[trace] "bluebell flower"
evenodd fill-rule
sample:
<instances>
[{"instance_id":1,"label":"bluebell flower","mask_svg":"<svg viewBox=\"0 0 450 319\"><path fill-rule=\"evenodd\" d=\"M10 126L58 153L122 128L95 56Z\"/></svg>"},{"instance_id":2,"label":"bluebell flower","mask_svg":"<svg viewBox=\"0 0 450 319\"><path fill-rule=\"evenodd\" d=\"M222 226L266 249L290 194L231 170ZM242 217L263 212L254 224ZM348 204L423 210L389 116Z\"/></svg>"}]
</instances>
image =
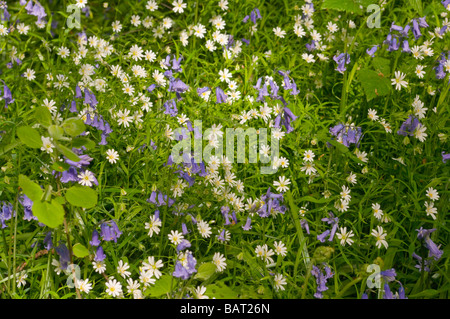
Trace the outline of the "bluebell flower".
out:
<instances>
[{"instance_id":1,"label":"bluebell flower","mask_svg":"<svg viewBox=\"0 0 450 319\"><path fill-rule=\"evenodd\" d=\"M373 47L372 45L372 48L366 50L366 53L373 58L376 51L377 51L378 47L378 45L374 45Z\"/></svg>"},{"instance_id":2,"label":"bluebell flower","mask_svg":"<svg viewBox=\"0 0 450 319\"><path fill-rule=\"evenodd\" d=\"M437 229L423 229L423 227L420 227L422 228L416 230L418 233L417 238L420 240L424 241L425 248L426 247L429 251L429 257L433 257L436 260L440 259L443 253L443 250L439 250L439 246L437 246L431 239L429 235Z\"/></svg>"},{"instance_id":3,"label":"bluebell flower","mask_svg":"<svg viewBox=\"0 0 450 319\"><path fill-rule=\"evenodd\" d=\"M315 278L316 276L316 283L317 285L316 292L314 295L314 297L319 299L323 298L323 292L329 289L326 285L328 279L333 277L334 274L332 272L330 267L326 266L325 267L325 274L316 266L314 265L312 271L311 269L311 273Z\"/></svg>"},{"instance_id":4,"label":"bluebell flower","mask_svg":"<svg viewBox=\"0 0 450 319\"><path fill-rule=\"evenodd\" d=\"M12 94L10 90L6 84L4 85L3 94L3 98L5 101L5 108L8 108L8 105L13 103L15 100L12 96Z\"/></svg>"},{"instance_id":5,"label":"bluebell flower","mask_svg":"<svg viewBox=\"0 0 450 319\"><path fill-rule=\"evenodd\" d=\"M242 226L243 230L247 231L251 229L252 228L251 224L252 220L250 217L247 217L247 219L245 225Z\"/></svg>"},{"instance_id":6,"label":"bluebell flower","mask_svg":"<svg viewBox=\"0 0 450 319\"><path fill-rule=\"evenodd\" d=\"M92 246L94 246L96 247L100 245L101 244L100 239L100 235L97 230L94 230L92 234L91 241L88 243Z\"/></svg>"},{"instance_id":7,"label":"bluebell flower","mask_svg":"<svg viewBox=\"0 0 450 319\"><path fill-rule=\"evenodd\" d=\"M169 115L173 117L177 115L178 113L178 111L176 105L175 99L171 99L171 100L165 102L164 105L165 109L164 114L165 114Z\"/></svg>"},{"instance_id":8,"label":"bluebell flower","mask_svg":"<svg viewBox=\"0 0 450 319\"><path fill-rule=\"evenodd\" d=\"M52 236L51 238L52 232L50 231L48 231L45 237L43 243L44 241L44 246L46 250L51 250L49 249L53 248L53 247Z\"/></svg>"},{"instance_id":9,"label":"bluebell flower","mask_svg":"<svg viewBox=\"0 0 450 319\"><path fill-rule=\"evenodd\" d=\"M70 262L70 255L69 251L67 247L64 243L60 243L59 246L55 247L55 250L60 257L60 261L61 269L64 270L67 268Z\"/></svg>"},{"instance_id":10,"label":"bluebell flower","mask_svg":"<svg viewBox=\"0 0 450 319\"><path fill-rule=\"evenodd\" d=\"M226 103L227 99L227 95L225 93L220 87L216 87L216 103L222 104L220 103Z\"/></svg>"},{"instance_id":11,"label":"bluebell flower","mask_svg":"<svg viewBox=\"0 0 450 319\"><path fill-rule=\"evenodd\" d=\"M184 239L177 245L176 249L178 252L190 247L191 247L191 243L188 240Z\"/></svg>"},{"instance_id":12,"label":"bluebell flower","mask_svg":"<svg viewBox=\"0 0 450 319\"><path fill-rule=\"evenodd\" d=\"M33 201L31 201L31 199L24 194L22 194L19 198L19 202L24 208L24 218L22 219L29 221L33 219L33 220L37 220L37 217L33 215L32 210Z\"/></svg>"},{"instance_id":13,"label":"bluebell flower","mask_svg":"<svg viewBox=\"0 0 450 319\"><path fill-rule=\"evenodd\" d=\"M103 261L106 257L106 256L102 247L100 246L98 246L96 250L95 256L94 257L94 261L99 262Z\"/></svg>"},{"instance_id":14,"label":"bluebell flower","mask_svg":"<svg viewBox=\"0 0 450 319\"><path fill-rule=\"evenodd\" d=\"M408 136L413 136L414 134L415 129L420 125L420 123L418 119L412 115L410 115L407 120L405 120L402 124L400 128L397 132L397 134L404 136L410 135Z\"/></svg>"},{"instance_id":15,"label":"bluebell flower","mask_svg":"<svg viewBox=\"0 0 450 319\"><path fill-rule=\"evenodd\" d=\"M118 238L122 235L122 233L119 229L116 223L112 220L108 221L101 224L101 230L100 234L103 240L106 241L113 241L116 243Z\"/></svg>"},{"instance_id":16,"label":"bluebell flower","mask_svg":"<svg viewBox=\"0 0 450 319\"><path fill-rule=\"evenodd\" d=\"M446 154L445 153L443 150L441 154L442 155L442 159L443 163L447 163L445 162L450 159L450 153Z\"/></svg>"}]
</instances>

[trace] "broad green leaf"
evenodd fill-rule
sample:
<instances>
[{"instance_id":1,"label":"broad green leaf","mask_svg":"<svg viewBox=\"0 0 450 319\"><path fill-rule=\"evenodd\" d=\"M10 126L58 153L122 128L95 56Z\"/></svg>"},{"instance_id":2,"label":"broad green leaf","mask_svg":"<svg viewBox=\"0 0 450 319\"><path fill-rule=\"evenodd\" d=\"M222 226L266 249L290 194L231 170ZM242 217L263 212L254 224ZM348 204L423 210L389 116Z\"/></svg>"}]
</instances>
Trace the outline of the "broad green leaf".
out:
<instances>
[{"instance_id":1,"label":"broad green leaf","mask_svg":"<svg viewBox=\"0 0 450 319\"><path fill-rule=\"evenodd\" d=\"M55 143L56 148L65 156L70 160L76 162L80 161L80 158L71 150L67 147L61 144L57 143Z\"/></svg>"},{"instance_id":2,"label":"broad green leaf","mask_svg":"<svg viewBox=\"0 0 450 319\"><path fill-rule=\"evenodd\" d=\"M390 80L385 77L380 75L376 72L372 70L366 69L362 69L358 72L359 80L366 95L367 101L369 101L379 96L384 96L388 94L391 89L391 84Z\"/></svg>"},{"instance_id":3,"label":"broad green leaf","mask_svg":"<svg viewBox=\"0 0 450 319\"><path fill-rule=\"evenodd\" d=\"M37 107L34 112L34 116L37 122L46 127L50 126L52 123L52 118L51 114L49 110L46 106L39 106L41 107Z\"/></svg>"},{"instance_id":4,"label":"broad green leaf","mask_svg":"<svg viewBox=\"0 0 450 319\"><path fill-rule=\"evenodd\" d=\"M59 172L63 172L69 169L70 167L70 165L64 162L63 162L57 161L59 162L54 162L52 165L52 169L57 171Z\"/></svg>"},{"instance_id":5,"label":"broad green leaf","mask_svg":"<svg viewBox=\"0 0 450 319\"><path fill-rule=\"evenodd\" d=\"M202 264L198 267L196 275L194 277L195 279L199 279L203 281L207 280L208 279L214 274L216 270L216 266L211 262L207 262L209 263L204 263Z\"/></svg>"},{"instance_id":6,"label":"broad green leaf","mask_svg":"<svg viewBox=\"0 0 450 319\"><path fill-rule=\"evenodd\" d=\"M64 210L62 205L57 202L53 200L49 202L37 200L33 202L32 209L33 215L37 217L38 221L46 225L51 228L55 228L59 226L63 223L64 217Z\"/></svg>"},{"instance_id":7,"label":"broad green leaf","mask_svg":"<svg viewBox=\"0 0 450 319\"><path fill-rule=\"evenodd\" d=\"M208 285L206 289L205 295L209 296L210 298L223 299L236 299L238 298L238 294L232 289L227 286L222 282L219 281L214 284Z\"/></svg>"},{"instance_id":8,"label":"broad green leaf","mask_svg":"<svg viewBox=\"0 0 450 319\"><path fill-rule=\"evenodd\" d=\"M149 295L147 296L154 297L159 297L164 295L170 292L175 286L176 280L170 275L164 275L157 279L154 285L147 289L145 293Z\"/></svg>"},{"instance_id":9,"label":"broad green leaf","mask_svg":"<svg viewBox=\"0 0 450 319\"><path fill-rule=\"evenodd\" d=\"M97 203L98 197L96 191L89 187L83 186L72 186L66 191L65 196L66 200L71 204L78 207L89 208L93 208Z\"/></svg>"},{"instance_id":10,"label":"broad green leaf","mask_svg":"<svg viewBox=\"0 0 450 319\"><path fill-rule=\"evenodd\" d=\"M91 149L95 147L96 145L97 144L93 141L85 137L77 137L72 139L72 146L76 148L80 148L82 146L86 147L86 149Z\"/></svg>"},{"instance_id":11,"label":"broad green leaf","mask_svg":"<svg viewBox=\"0 0 450 319\"><path fill-rule=\"evenodd\" d=\"M58 140L62 138L64 135L64 130L60 126L54 125L50 125L48 128L49 135L54 139Z\"/></svg>"},{"instance_id":12,"label":"broad green leaf","mask_svg":"<svg viewBox=\"0 0 450 319\"><path fill-rule=\"evenodd\" d=\"M20 174L19 177L19 185L22 189L24 194L34 202L42 200L41 199L44 191L41 188L38 184L30 180L27 176Z\"/></svg>"},{"instance_id":13,"label":"broad green leaf","mask_svg":"<svg viewBox=\"0 0 450 319\"><path fill-rule=\"evenodd\" d=\"M351 12L353 13L360 14L363 12L360 6L366 7L370 3L366 0L323 0L322 4L321 9L331 9L341 11Z\"/></svg>"},{"instance_id":14,"label":"broad green leaf","mask_svg":"<svg viewBox=\"0 0 450 319\"><path fill-rule=\"evenodd\" d=\"M41 148L43 144L42 142L40 133L35 129L31 127L26 126L22 126L17 129L17 135L22 142L23 143L29 147L34 148Z\"/></svg>"},{"instance_id":15,"label":"broad green leaf","mask_svg":"<svg viewBox=\"0 0 450 319\"><path fill-rule=\"evenodd\" d=\"M81 119L73 117L67 119L62 123L62 127L66 133L67 134L73 137L77 136L84 132L85 130L85 126L84 122Z\"/></svg>"},{"instance_id":16,"label":"broad green leaf","mask_svg":"<svg viewBox=\"0 0 450 319\"><path fill-rule=\"evenodd\" d=\"M78 243L73 246L73 253L76 257L83 258L89 255L89 250L83 245L79 243Z\"/></svg>"}]
</instances>

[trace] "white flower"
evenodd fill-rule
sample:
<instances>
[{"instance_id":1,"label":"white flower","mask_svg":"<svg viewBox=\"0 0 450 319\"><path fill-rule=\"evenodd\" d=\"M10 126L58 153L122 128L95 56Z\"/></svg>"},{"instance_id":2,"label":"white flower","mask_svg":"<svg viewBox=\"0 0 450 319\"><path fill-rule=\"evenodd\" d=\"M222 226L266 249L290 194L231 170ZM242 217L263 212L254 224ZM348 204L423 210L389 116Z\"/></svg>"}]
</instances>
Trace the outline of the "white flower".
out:
<instances>
[{"instance_id":1,"label":"white flower","mask_svg":"<svg viewBox=\"0 0 450 319\"><path fill-rule=\"evenodd\" d=\"M35 79L36 78L35 73L35 71L29 68L28 68L24 74L23 75L27 80L31 81Z\"/></svg>"},{"instance_id":2,"label":"white flower","mask_svg":"<svg viewBox=\"0 0 450 319\"><path fill-rule=\"evenodd\" d=\"M141 269L139 278L141 283L143 283L144 287L146 287L156 282L156 280L157 279L153 278L153 273L151 270L147 270L147 271L142 270Z\"/></svg>"},{"instance_id":3,"label":"white flower","mask_svg":"<svg viewBox=\"0 0 450 319\"><path fill-rule=\"evenodd\" d=\"M216 252L213 257L213 263L216 267L216 271L218 272L222 272L226 267L227 266L225 257L222 254L218 252Z\"/></svg>"},{"instance_id":4,"label":"white flower","mask_svg":"<svg viewBox=\"0 0 450 319\"><path fill-rule=\"evenodd\" d=\"M121 295L122 295L122 286L120 282L113 278L110 278L106 284L106 288L107 286L106 293L109 295L113 297L117 297Z\"/></svg>"},{"instance_id":5,"label":"white flower","mask_svg":"<svg viewBox=\"0 0 450 319\"><path fill-rule=\"evenodd\" d=\"M149 256L147 259L148 262L143 262L142 270L151 272L152 276L155 276L156 279L158 279L162 276L162 272L158 269L161 268L164 266L162 260L157 260L156 262L154 256Z\"/></svg>"},{"instance_id":6,"label":"white flower","mask_svg":"<svg viewBox=\"0 0 450 319\"><path fill-rule=\"evenodd\" d=\"M439 195L436 189L435 189L431 187L429 187L426 192L426 196L432 200L433 201L437 200L439 199Z\"/></svg>"},{"instance_id":7,"label":"white flower","mask_svg":"<svg viewBox=\"0 0 450 319\"><path fill-rule=\"evenodd\" d=\"M336 233L337 238L340 239L340 244L343 246L347 245L345 244L351 245L353 244L353 240L350 238L354 236L354 234L352 230L351 229L348 233L346 227L340 227L340 232Z\"/></svg>"},{"instance_id":8,"label":"white flower","mask_svg":"<svg viewBox=\"0 0 450 319\"><path fill-rule=\"evenodd\" d=\"M279 181L274 181L274 186L276 186L276 190L279 192L284 192L288 190L289 190L289 187L287 185L291 184L290 179L286 179L285 176L279 176Z\"/></svg>"},{"instance_id":9,"label":"white flower","mask_svg":"<svg viewBox=\"0 0 450 319\"><path fill-rule=\"evenodd\" d=\"M284 243L280 241L278 242L274 241L275 252L277 255L286 256L287 252L287 248L285 247Z\"/></svg>"},{"instance_id":10,"label":"white flower","mask_svg":"<svg viewBox=\"0 0 450 319\"><path fill-rule=\"evenodd\" d=\"M285 290L284 286L287 284L286 280L283 276L282 274L276 274L274 277L274 282L276 290Z\"/></svg>"},{"instance_id":11,"label":"white flower","mask_svg":"<svg viewBox=\"0 0 450 319\"><path fill-rule=\"evenodd\" d=\"M427 72L423 71L424 66L422 65L417 65L415 71L415 72L418 77L418 78L422 79L426 73Z\"/></svg>"},{"instance_id":12,"label":"white flower","mask_svg":"<svg viewBox=\"0 0 450 319\"><path fill-rule=\"evenodd\" d=\"M406 87L408 86L408 82L406 81L404 81L406 74L403 73L399 71L395 71L395 78L393 79L391 79L392 85L395 85L395 89L397 90L401 90L402 87Z\"/></svg>"},{"instance_id":13,"label":"white flower","mask_svg":"<svg viewBox=\"0 0 450 319\"><path fill-rule=\"evenodd\" d=\"M112 164L117 163L115 162L119 159L119 155L118 152L113 149L109 149L108 151L107 149L106 156L107 160Z\"/></svg>"},{"instance_id":14,"label":"white flower","mask_svg":"<svg viewBox=\"0 0 450 319\"><path fill-rule=\"evenodd\" d=\"M379 203L373 203L372 205L373 215L379 220L381 219L383 215L383 211L380 208L380 207Z\"/></svg>"},{"instance_id":15,"label":"white flower","mask_svg":"<svg viewBox=\"0 0 450 319\"><path fill-rule=\"evenodd\" d=\"M377 111L372 109L369 109L368 112L368 118L373 121L377 121L379 118L378 114L377 116Z\"/></svg>"},{"instance_id":16,"label":"white flower","mask_svg":"<svg viewBox=\"0 0 450 319\"><path fill-rule=\"evenodd\" d=\"M286 31L283 30L279 27L275 27L277 28L273 28L273 33L274 31L275 35L281 38L284 38L285 34L286 36Z\"/></svg>"},{"instance_id":17,"label":"white flower","mask_svg":"<svg viewBox=\"0 0 450 319\"><path fill-rule=\"evenodd\" d=\"M41 148L42 151L45 151L50 154L51 153L53 152L53 148L55 147L52 142L52 138L51 137L47 137L41 136L41 138L43 145Z\"/></svg>"},{"instance_id":18,"label":"white flower","mask_svg":"<svg viewBox=\"0 0 450 319\"><path fill-rule=\"evenodd\" d=\"M232 75L229 71L229 70L225 68L226 69L224 69L220 71L219 70L220 81L222 82L224 81L228 83L230 80Z\"/></svg>"},{"instance_id":19,"label":"white flower","mask_svg":"<svg viewBox=\"0 0 450 319\"><path fill-rule=\"evenodd\" d=\"M414 137L418 139L420 142L424 142L427 136L427 132L426 134L425 132L427 128L420 123L419 123L415 130L414 131Z\"/></svg>"},{"instance_id":20,"label":"white flower","mask_svg":"<svg viewBox=\"0 0 450 319\"><path fill-rule=\"evenodd\" d=\"M119 125L123 125L125 127L129 127L129 123L132 122L133 118L132 116L129 116L130 111L127 109L123 110L125 111L119 110L121 111L117 112L116 116L118 119L118 123Z\"/></svg>"},{"instance_id":21,"label":"white flower","mask_svg":"<svg viewBox=\"0 0 450 319\"><path fill-rule=\"evenodd\" d=\"M76 0L76 4L75 4L77 8L82 9L86 6L87 2L87 0Z\"/></svg>"},{"instance_id":22,"label":"white flower","mask_svg":"<svg viewBox=\"0 0 450 319\"><path fill-rule=\"evenodd\" d=\"M187 7L187 4L183 3L183 0L176 0L171 4L174 6L173 11L176 13L183 13L185 8Z\"/></svg>"},{"instance_id":23,"label":"white flower","mask_svg":"<svg viewBox=\"0 0 450 319\"><path fill-rule=\"evenodd\" d=\"M160 230L160 228L162 224L161 220L154 215L153 214L150 218L150 222L146 222L145 225L145 229L148 229L148 233L149 237L152 237L154 233L157 234L159 234Z\"/></svg>"},{"instance_id":24,"label":"white flower","mask_svg":"<svg viewBox=\"0 0 450 319\"><path fill-rule=\"evenodd\" d=\"M92 186L92 182L96 181L95 180L93 173L88 170L84 170L86 171L80 173L78 176L79 180L79 184L90 187Z\"/></svg>"},{"instance_id":25,"label":"white flower","mask_svg":"<svg viewBox=\"0 0 450 319\"><path fill-rule=\"evenodd\" d=\"M208 223L202 220L201 220L197 222L197 228L199 232L203 238L209 238L212 232L211 233L211 228Z\"/></svg>"},{"instance_id":26,"label":"white flower","mask_svg":"<svg viewBox=\"0 0 450 319\"><path fill-rule=\"evenodd\" d=\"M432 202L425 202L426 212L427 216L430 216L434 219L432 220L436 220L437 209L438 208L434 207L434 202L430 201Z\"/></svg>"},{"instance_id":27,"label":"white flower","mask_svg":"<svg viewBox=\"0 0 450 319\"><path fill-rule=\"evenodd\" d=\"M76 288L83 292L87 294L89 294L89 293L92 288L92 283L89 283L89 279L81 280L75 279L75 284Z\"/></svg>"},{"instance_id":28,"label":"white flower","mask_svg":"<svg viewBox=\"0 0 450 319\"><path fill-rule=\"evenodd\" d=\"M206 292L206 287L202 286L198 286L195 290L194 293L197 299L209 299L209 297L203 294Z\"/></svg>"},{"instance_id":29,"label":"white flower","mask_svg":"<svg viewBox=\"0 0 450 319\"><path fill-rule=\"evenodd\" d=\"M100 274L104 273L106 269L105 263L102 261L93 261L92 264L95 272L99 273Z\"/></svg>"},{"instance_id":30,"label":"white flower","mask_svg":"<svg viewBox=\"0 0 450 319\"><path fill-rule=\"evenodd\" d=\"M168 237L172 244L177 245L181 242L184 238L183 234L176 230L177 231L172 230L170 234L168 234Z\"/></svg>"},{"instance_id":31,"label":"white flower","mask_svg":"<svg viewBox=\"0 0 450 319\"><path fill-rule=\"evenodd\" d=\"M306 162L313 162L315 155L313 151L312 150L308 150L304 152L304 155L303 160Z\"/></svg>"},{"instance_id":32,"label":"white flower","mask_svg":"<svg viewBox=\"0 0 450 319\"><path fill-rule=\"evenodd\" d=\"M123 262L123 260L121 260L118 262L117 271L123 278L129 277L131 274L132 273L128 271L129 267L130 267L127 262Z\"/></svg>"},{"instance_id":33,"label":"white flower","mask_svg":"<svg viewBox=\"0 0 450 319\"><path fill-rule=\"evenodd\" d=\"M387 234L381 226L377 226L377 229L372 229L371 234L372 235L377 239L376 244L377 248L381 248L381 246L383 246L387 249L388 248L388 244L385 238Z\"/></svg>"}]
</instances>

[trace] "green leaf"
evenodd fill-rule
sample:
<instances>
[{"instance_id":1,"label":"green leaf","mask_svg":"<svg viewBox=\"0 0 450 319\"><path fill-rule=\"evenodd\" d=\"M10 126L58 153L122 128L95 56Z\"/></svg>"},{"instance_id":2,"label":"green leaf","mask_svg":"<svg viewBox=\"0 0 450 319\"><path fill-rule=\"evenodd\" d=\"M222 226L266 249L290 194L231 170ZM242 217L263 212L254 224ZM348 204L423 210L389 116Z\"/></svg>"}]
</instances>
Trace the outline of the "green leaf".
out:
<instances>
[{"instance_id":1,"label":"green leaf","mask_svg":"<svg viewBox=\"0 0 450 319\"><path fill-rule=\"evenodd\" d=\"M79 243L78 243L73 246L73 253L76 257L83 258L89 255L89 250L83 245Z\"/></svg>"},{"instance_id":2,"label":"green leaf","mask_svg":"<svg viewBox=\"0 0 450 319\"><path fill-rule=\"evenodd\" d=\"M366 95L367 101L369 101L379 96L384 96L389 93L391 89L391 85L390 80L380 75L376 72L372 70L366 69L361 69L358 74L359 76L359 80Z\"/></svg>"},{"instance_id":3,"label":"green leaf","mask_svg":"<svg viewBox=\"0 0 450 319\"><path fill-rule=\"evenodd\" d=\"M208 279L214 274L216 270L216 266L211 262L207 262L209 263L204 263L199 266L197 270L197 274L194 277L194 279L198 279L204 281Z\"/></svg>"},{"instance_id":4,"label":"green leaf","mask_svg":"<svg viewBox=\"0 0 450 319\"><path fill-rule=\"evenodd\" d=\"M60 126L54 125L50 125L48 128L49 135L54 139L58 140L62 138L64 134L64 130Z\"/></svg>"},{"instance_id":5,"label":"green leaf","mask_svg":"<svg viewBox=\"0 0 450 319\"><path fill-rule=\"evenodd\" d=\"M30 180L27 176L20 174L19 177L19 185L22 189L24 194L34 202L42 200L41 199L44 191L41 188L38 184Z\"/></svg>"},{"instance_id":6,"label":"green leaf","mask_svg":"<svg viewBox=\"0 0 450 319\"><path fill-rule=\"evenodd\" d=\"M22 142L23 143L29 147L34 148L41 148L43 144L42 142L40 133L35 129L31 127L26 126L22 126L17 129L17 135Z\"/></svg>"},{"instance_id":7,"label":"green leaf","mask_svg":"<svg viewBox=\"0 0 450 319\"><path fill-rule=\"evenodd\" d=\"M59 162L54 162L51 167L52 167L52 169L57 171L59 172L63 172L69 169L70 167L70 165L64 162L57 161Z\"/></svg>"},{"instance_id":8,"label":"green leaf","mask_svg":"<svg viewBox=\"0 0 450 319\"><path fill-rule=\"evenodd\" d=\"M34 112L34 116L37 122L45 127L47 127L51 125L52 123L52 118L51 114L49 110L46 106L39 106L41 107L37 107Z\"/></svg>"},{"instance_id":9,"label":"green leaf","mask_svg":"<svg viewBox=\"0 0 450 319\"><path fill-rule=\"evenodd\" d=\"M74 117L66 119L62 124L62 127L66 133L67 134L73 137L75 137L79 135L85 131L85 125L84 123L81 119Z\"/></svg>"},{"instance_id":10,"label":"green leaf","mask_svg":"<svg viewBox=\"0 0 450 319\"><path fill-rule=\"evenodd\" d=\"M95 147L96 145L97 144L93 141L85 137L77 137L72 139L72 146L76 148L80 148L82 146L86 147L86 149L91 149Z\"/></svg>"},{"instance_id":11,"label":"green leaf","mask_svg":"<svg viewBox=\"0 0 450 319\"><path fill-rule=\"evenodd\" d=\"M70 160L76 162L80 161L80 158L71 150L67 147L61 144L57 143L55 143L55 147L65 156Z\"/></svg>"},{"instance_id":12,"label":"green leaf","mask_svg":"<svg viewBox=\"0 0 450 319\"><path fill-rule=\"evenodd\" d=\"M205 295L209 296L210 298L223 299L236 299L238 298L238 294L232 289L227 286L222 282L216 282L215 284L207 285Z\"/></svg>"},{"instance_id":13,"label":"green leaf","mask_svg":"<svg viewBox=\"0 0 450 319\"><path fill-rule=\"evenodd\" d=\"M83 186L72 186L66 191L65 196L66 200L71 204L78 207L89 208L93 208L97 203L98 197L96 191L89 187Z\"/></svg>"},{"instance_id":14,"label":"green leaf","mask_svg":"<svg viewBox=\"0 0 450 319\"><path fill-rule=\"evenodd\" d=\"M334 10L350 12L360 14L362 13L360 6L367 6L368 1L364 0L324 0L321 8L324 9L332 9Z\"/></svg>"},{"instance_id":15,"label":"green leaf","mask_svg":"<svg viewBox=\"0 0 450 319\"><path fill-rule=\"evenodd\" d=\"M410 6L417 12L419 16L423 16L423 10L422 1L420 0L409 0Z\"/></svg>"},{"instance_id":16,"label":"green leaf","mask_svg":"<svg viewBox=\"0 0 450 319\"><path fill-rule=\"evenodd\" d=\"M154 297L159 297L168 293L175 287L176 282L171 275L163 275L158 279L156 280L155 285L154 285L147 289L145 293L149 295L147 296Z\"/></svg>"},{"instance_id":17,"label":"green leaf","mask_svg":"<svg viewBox=\"0 0 450 319\"><path fill-rule=\"evenodd\" d=\"M49 202L37 200L33 202L32 209L33 215L37 217L38 221L46 225L51 228L55 228L59 226L63 223L64 217L64 210L62 205L57 202L53 200Z\"/></svg>"}]
</instances>

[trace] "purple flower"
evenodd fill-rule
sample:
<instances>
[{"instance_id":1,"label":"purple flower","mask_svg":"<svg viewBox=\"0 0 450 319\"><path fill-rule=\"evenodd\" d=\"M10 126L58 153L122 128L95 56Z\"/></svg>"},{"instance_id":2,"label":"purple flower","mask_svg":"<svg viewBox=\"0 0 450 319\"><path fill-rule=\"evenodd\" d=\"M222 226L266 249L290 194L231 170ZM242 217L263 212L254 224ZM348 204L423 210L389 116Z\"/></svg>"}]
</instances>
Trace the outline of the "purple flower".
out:
<instances>
[{"instance_id":1,"label":"purple flower","mask_svg":"<svg viewBox=\"0 0 450 319\"><path fill-rule=\"evenodd\" d=\"M191 247L191 243L188 240L184 239L177 245L177 247L176 248L178 252L190 247Z\"/></svg>"},{"instance_id":2,"label":"purple flower","mask_svg":"<svg viewBox=\"0 0 450 319\"><path fill-rule=\"evenodd\" d=\"M197 271L195 268L196 264L196 260L193 256L191 252L187 252L187 263L186 268L179 260L176 262L175 269L172 275L175 277L180 278L184 280L187 280L191 275Z\"/></svg>"},{"instance_id":3,"label":"purple flower","mask_svg":"<svg viewBox=\"0 0 450 319\"><path fill-rule=\"evenodd\" d=\"M5 101L5 108L8 108L8 105L13 103L16 100L12 98L12 94L10 90L6 84L4 86L3 98Z\"/></svg>"},{"instance_id":4,"label":"purple flower","mask_svg":"<svg viewBox=\"0 0 450 319\"><path fill-rule=\"evenodd\" d=\"M247 218L246 222L244 226L242 226L243 230L247 231L251 229L252 228L251 224L251 220L252 221L250 217L247 217Z\"/></svg>"},{"instance_id":5,"label":"purple flower","mask_svg":"<svg viewBox=\"0 0 450 319\"><path fill-rule=\"evenodd\" d=\"M52 234L50 230L46 235L44 239L44 245L45 249L50 250L53 246L53 244L51 236Z\"/></svg>"},{"instance_id":6,"label":"purple flower","mask_svg":"<svg viewBox=\"0 0 450 319\"><path fill-rule=\"evenodd\" d=\"M373 47L372 45L372 48L366 50L366 53L372 57L373 58L376 51L377 51L378 47L378 45L374 45Z\"/></svg>"},{"instance_id":7,"label":"purple flower","mask_svg":"<svg viewBox=\"0 0 450 319\"><path fill-rule=\"evenodd\" d=\"M177 115L178 113L178 111L176 105L175 99L171 99L171 100L165 102L164 105L165 109L164 114L167 114L173 117Z\"/></svg>"},{"instance_id":8,"label":"purple flower","mask_svg":"<svg viewBox=\"0 0 450 319\"><path fill-rule=\"evenodd\" d=\"M92 234L92 238L90 242L88 243L92 246L99 246L101 242L100 241L99 236L100 238L100 235L97 230L94 230Z\"/></svg>"},{"instance_id":9,"label":"purple flower","mask_svg":"<svg viewBox=\"0 0 450 319\"><path fill-rule=\"evenodd\" d=\"M396 272L394 268L390 269L383 271L380 272L380 275L383 276L384 280L389 282L394 281L396 276Z\"/></svg>"},{"instance_id":10,"label":"purple flower","mask_svg":"<svg viewBox=\"0 0 450 319\"><path fill-rule=\"evenodd\" d=\"M24 208L24 218L22 219L29 221L33 219L33 220L37 220L37 217L34 216L32 212L32 207L33 203L30 198L29 198L24 194L19 198L19 202Z\"/></svg>"},{"instance_id":11,"label":"purple flower","mask_svg":"<svg viewBox=\"0 0 450 319\"><path fill-rule=\"evenodd\" d=\"M397 134L404 136L408 136L406 135L412 136L415 130L420 123L419 120L412 115L410 115L407 120L405 120L402 124L400 128L397 132Z\"/></svg>"},{"instance_id":12,"label":"purple flower","mask_svg":"<svg viewBox=\"0 0 450 319\"><path fill-rule=\"evenodd\" d=\"M216 103L226 103L227 99L227 95L224 92L220 87L216 87L216 99L217 99Z\"/></svg>"},{"instance_id":13,"label":"purple flower","mask_svg":"<svg viewBox=\"0 0 450 319\"><path fill-rule=\"evenodd\" d=\"M425 247L429 250L429 257L433 257L436 260L440 259L443 253L443 250L439 250L439 246L437 246L431 239L429 235L437 229L423 229L423 227L419 228L421 229L415 230L419 232L418 233L417 237L419 240L423 240L424 242Z\"/></svg>"},{"instance_id":14,"label":"purple flower","mask_svg":"<svg viewBox=\"0 0 450 319\"><path fill-rule=\"evenodd\" d=\"M392 22L391 26L390 31L396 31L400 32L403 31L403 27L396 25L395 26L395 22Z\"/></svg>"},{"instance_id":15,"label":"purple flower","mask_svg":"<svg viewBox=\"0 0 450 319\"><path fill-rule=\"evenodd\" d=\"M412 22L413 27L412 31L414 36L416 40L422 36L419 24L417 21L417 19L413 19Z\"/></svg>"},{"instance_id":16,"label":"purple flower","mask_svg":"<svg viewBox=\"0 0 450 319\"><path fill-rule=\"evenodd\" d=\"M55 247L55 250L60 257L60 261L61 269L64 270L66 269L70 262L70 254L68 249L64 243L60 243L59 246Z\"/></svg>"},{"instance_id":17,"label":"purple flower","mask_svg":"<svg viewBox=\"0 0 450 319\"><path fill-rule=\"evenodd\" d=\"M94 261L99 262L103 261L106 257L106 256L102 247L100 246L98 246L95 254Z\"/></svg>"},{"instance_id":18,"label":"purple flower","mask_svg":"<svg viewBox=\"0 0 450 319\"><path fill-rule=\"evenodd\" d=\"M122 233L115 222L111 220L112 221L105 222L101 224L101 231L100 235L104 241L113 241L116 243L118 238L120 237Z\"/></svg>"},{"instance_id":19,"label":"purple flower","mask_svg":"<svg viewBox=\"0 0 450 319\"><path fill-rule=\"evenodd\" d=\"M333 274L328 266L325 266L325 275L317 266L313 266L313 270L312 268L311 273L315 278L316 276L316 282L317 286L315 295L313 296L319 299L323 298L323 294L322 293L327 290L328 290L328 286L327 288L326 285L328 279L333 277Z\"/></svg>"},{"instance_id":20,"label":"purple flower","mask_svg":"<svg viewBox=\"0 0 450 319\"><path fill-rule=\"evenodd\" d=\"M446 152L442 151L442 159L443 163L447 163L445 162L450 159L450 153L446 154L444 153Z\"/></svg>"}]
</instances>

